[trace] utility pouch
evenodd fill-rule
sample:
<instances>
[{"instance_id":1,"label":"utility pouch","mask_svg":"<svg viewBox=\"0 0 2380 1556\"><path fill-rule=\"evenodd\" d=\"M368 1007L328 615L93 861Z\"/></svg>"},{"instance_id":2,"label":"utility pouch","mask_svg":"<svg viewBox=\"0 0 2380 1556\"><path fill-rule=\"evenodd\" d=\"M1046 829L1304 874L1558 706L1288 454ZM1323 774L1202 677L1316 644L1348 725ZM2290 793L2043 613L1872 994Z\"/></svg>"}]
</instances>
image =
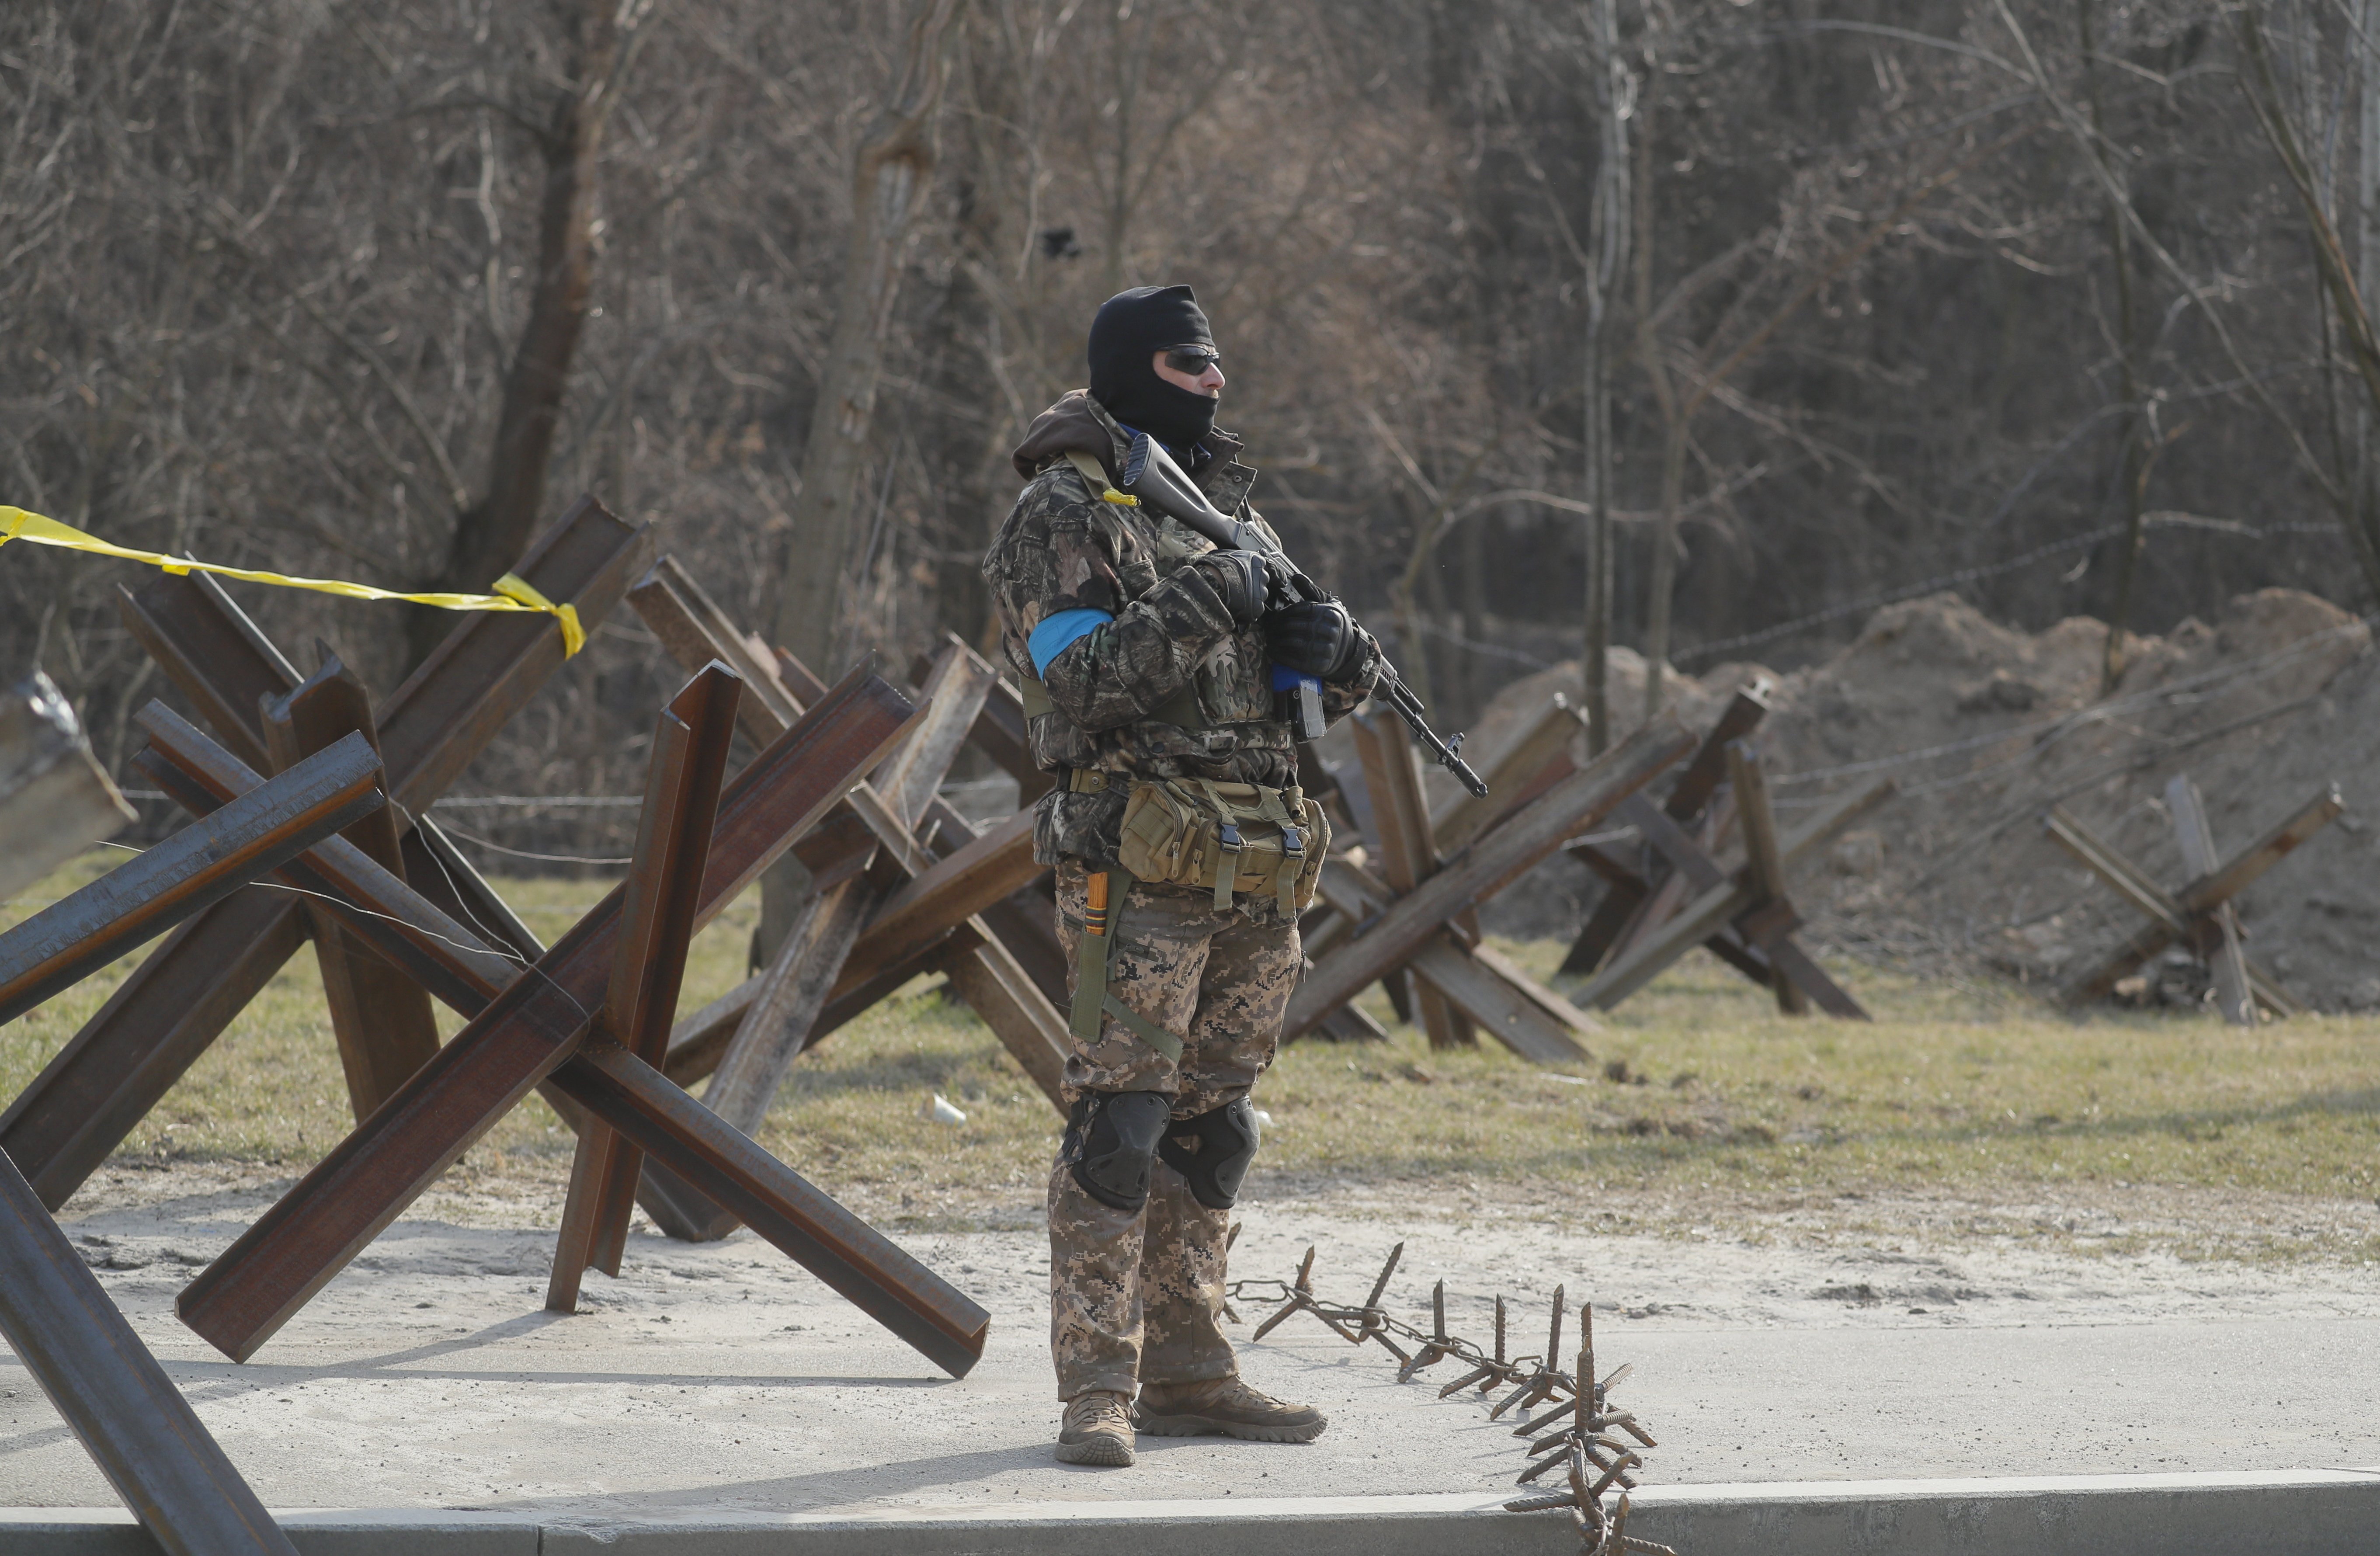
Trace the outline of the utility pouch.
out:
<instances>
[{"instance_id":1,"label":"utility pouch","mask_svg":"<svg viewBox=\"0 0 2380 1556\"><path fill-rule=\"evenodd\" d=\"M1314 902L1330 832L1319 806L1293 786L1284 789L1197 779L1147 781L1135 785L1122 820L1119 858L1124 869L1139 880L1210 888L1217 911L1228 910L1240 892L1270 896L1293 920Z\"/></svg>"}]
</instances>

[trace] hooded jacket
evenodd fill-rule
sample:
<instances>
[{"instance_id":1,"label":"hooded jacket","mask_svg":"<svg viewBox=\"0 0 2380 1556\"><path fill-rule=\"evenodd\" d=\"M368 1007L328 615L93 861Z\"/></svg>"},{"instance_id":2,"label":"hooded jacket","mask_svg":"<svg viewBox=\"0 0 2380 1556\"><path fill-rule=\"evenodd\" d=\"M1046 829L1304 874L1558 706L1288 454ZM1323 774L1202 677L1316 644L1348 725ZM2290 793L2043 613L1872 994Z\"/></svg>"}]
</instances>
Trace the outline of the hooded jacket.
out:
<instances>
[{"instance_id":1,"label":"hooded jacket","mask_svg":"<svg viewBox=\"0 0 2380 1556\"><path fill-rule=\"evenodd\" d=\"M1297 760L1293 730L1277 713L1261 625L1235 624L1196 558L1215 549L1210 541L1149 506L1110 504L1091 490L1067 455L1090 453L1114 483L1128 454L1128 439L1111 415L1086 392L1075 390L1038 417L1012 458L1026 484L984 559L1010 670L1046 687L1050 706L1028 719L1028 739L1036 765L1051 773L1077 770L1129 779L1194 777L1286 787L1295 784ZM1096 792L1071 792L1064 784L1041 801L1036 827L1036 856L1045 864L1075 857L1097 868L1112 868L1129 783L1111 783ZM1257 471L1237 460L1241 441L1218 428L1206 438L1192 478L1218 509L1261 527L1246 498ZM1359 706L1378 675L1378 645L1366 634L1355 669L1345 681L1323 687L1324 716L1333 722ZM1112 619L1070 642L1037 673L1031 644L1036 627L1066 612L1096 612Z\"/></svg>"}]
</instances>

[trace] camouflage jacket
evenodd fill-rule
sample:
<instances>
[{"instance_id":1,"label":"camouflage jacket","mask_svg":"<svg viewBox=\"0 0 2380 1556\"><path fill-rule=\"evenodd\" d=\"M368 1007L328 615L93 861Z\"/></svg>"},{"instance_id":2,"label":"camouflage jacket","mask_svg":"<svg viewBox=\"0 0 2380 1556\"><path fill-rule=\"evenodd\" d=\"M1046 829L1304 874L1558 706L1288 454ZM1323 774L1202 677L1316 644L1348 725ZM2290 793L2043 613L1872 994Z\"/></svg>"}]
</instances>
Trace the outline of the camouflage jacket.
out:
<instances>
[{"instance_id":1,"label":"camouflage jacket","mask_svg":"<svg viewBox=\"0 0 2380 1556\"><path fill-rule=\"evenodd\" d=\"M982 563L1001 619L1003 652L1013 672L1028 681L1037 677L1027 641L1036 626L1060 612L1093 608L1114 619L1056 654L1041 679L1053 707L1028 721L1032 757L1043 771L1086 770L1134 778L1198 777L1285 787L1295 783L1297 759L1292 728L1278 710L1261 625L1235 626L1205 569L1189 565L1213 543L1148 506L1103 502L1066 456L1071 450L1093 454L1113 480L1128 454L1128 438L1099 403L1076 390L1038 417L1013 459L1026 485ZM1068 856L1111 867L1130 784L1111 784L1101 792L1072 793L1062 785L1041 801L1036 826L1036 857L1048 864ZM1209 456L1192 476L1217 509L1261 525L1246 499L1257 471L1236 460L1240 440L1218 430L1204 441ZM1345 682L1323 687L1324 715L1334 722L1359 706L1378 675L1378 645L1366 634L1356 668Z\"/></svg>"}]
</instances>

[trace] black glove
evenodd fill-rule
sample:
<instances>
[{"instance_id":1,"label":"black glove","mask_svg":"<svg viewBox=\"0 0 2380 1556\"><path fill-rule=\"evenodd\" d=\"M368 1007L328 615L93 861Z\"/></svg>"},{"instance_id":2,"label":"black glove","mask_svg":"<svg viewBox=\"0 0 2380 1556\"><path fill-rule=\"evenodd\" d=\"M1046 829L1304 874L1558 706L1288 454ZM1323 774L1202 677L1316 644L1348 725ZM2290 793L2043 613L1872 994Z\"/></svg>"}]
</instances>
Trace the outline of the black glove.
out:
<instances>
[{"instance_id":1,"label":"black glove","mask_svg":"<svg viewBox=\"0 0 2380 1556\"><path fill-rule=\"evenodd\" d=\"M1362 649L1356 625L1342 604L1333 602L1303 602L1275 611L1265 618L1264 626L1271 660L1281 666L1334 683L1353 670Z\"/></svg>"},{"instance_id":2,"label":"black glove","mask_svg":"<svg viewBox=\"0 0 2380 1556\"><path fill-rule=\"evenodd\" d=\"M1257 621L1266 611L1270 586L1270 573L1265 558L1256 552L1245 550L1218 550L1197 558L1197 563L1207 568L1208 579L1213 584L1225 607L1237 623Z\"/></svg>"}]
</instances>

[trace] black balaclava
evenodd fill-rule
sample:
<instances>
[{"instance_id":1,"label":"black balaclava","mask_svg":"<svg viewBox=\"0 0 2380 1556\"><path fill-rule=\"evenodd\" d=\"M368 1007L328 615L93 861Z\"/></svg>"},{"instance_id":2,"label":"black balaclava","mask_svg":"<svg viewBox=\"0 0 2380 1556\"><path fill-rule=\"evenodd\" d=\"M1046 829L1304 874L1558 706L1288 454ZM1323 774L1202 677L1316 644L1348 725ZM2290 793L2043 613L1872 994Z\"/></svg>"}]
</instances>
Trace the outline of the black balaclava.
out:
<instances>
[{"instance_id":1,"label":"black balaclava","mask_svg":"<svg viewBox=\"0 0 2380 1556\"><path fill-rule=\"evenodd\" d=\"M1119 421L1148 434L1181 456L1199 443L1212 428L1217 399L1165 382L1155 372L1151 359L1158 351L1186 346L1214 346L1208 322L1187 284L1159 287L1137 287L1120 293L1102 305L1090 326L1088 344L1091 395Z\"/></svg>"}]
</instances>

